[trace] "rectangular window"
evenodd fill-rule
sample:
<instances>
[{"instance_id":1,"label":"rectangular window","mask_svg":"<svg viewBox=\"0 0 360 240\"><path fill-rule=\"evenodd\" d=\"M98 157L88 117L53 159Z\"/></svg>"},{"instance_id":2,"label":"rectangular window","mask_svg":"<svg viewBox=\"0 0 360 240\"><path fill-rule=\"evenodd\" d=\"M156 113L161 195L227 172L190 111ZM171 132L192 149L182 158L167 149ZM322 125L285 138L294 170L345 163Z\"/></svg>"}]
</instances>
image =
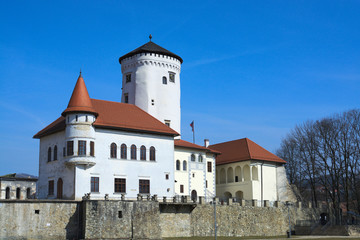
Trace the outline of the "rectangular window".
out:
<instances>
[{"instance_id":1,"label":"rectangular window","mask_svg":"<svg viewBox=\"0 0 360 240\"><path fill-rule=\"evenodd\" d=\"M99 192L99 177L91 177L91 192Z\"/></svg>"},{"instance_id":2,"label":"rectangular window","mask_svg":"<svg viewBox=\"0 0 360 240\"><path fill-rule=\"evenodd\" d=\"M128 93L125 93L124 96L124 103L129 103L129 100Z\"/></svg>"},{"instance_id":3,"label":"rectangular window","mask_svg":"<svg viewBox=\"0 0 360 240\"><path fill-rule=\"evenodd\" d=\"M212 162L207 162L207 172L212 172Z\"/></svg>"},{"instance_id":4,"label":"rectangular window","mask_svg":"<svg viewBox=\"0 0 360 240\"><path fill-rule=\"evenodd\" d=\"M114 183L114 189L115 193L126 193L126 179L120 178L115 178Z\"/></svg>"},{"instance_id":5,"label":"rectangular window","mask_svg":"<svg viewBox=\"0 0 360 240\"><path fill-rule=\"evenodd\" d=\"M208 181L206 179L206 188L208 188Z\"/></svg>"},{"instance_id":6,"label":"rectangular window","mask_svg":"<svg viewBox=\"0 0 360 240\"><path fill-rule=\"evenodd\" d=\"M94 156L94 143L95 145L94 141L90 141L90 156Z\"/></svg>"},{"instance_id":7,"label":"rectangular window","mask_svg":"<svg viewBox=\"0 0 360 240\"><path fill-rule=\"evenodd\" d=\"M67 156L71 156L74 155L73 147L74 143L73 141L67 141Z\"/></svg>"},{"instance_id":8,"label":"rectangular window","mask_svg":"<svg viewBox=\"0 0 360 240\"><path fill-rule=\"evenodd\" d=\"M175 73L173 72L169 72L169 81L174 83L175 81Z\"/></svg>"},{"instance_id":9,"label":"rectangular window","mask_svg":"<svg viewBox=\"0 0 360 240\"><path fill-rule=\"evenodd\" d=\"M63 147L63 157L67 156L66 155L66 149L67 148Z\"/></svg>"},{"instance_id":10,"label":"rectangular window","mask_svg":"<svg viewBox=\"0 0 360 240\"><path fill-rule=\"evenodd\" d=\"M48 195L54 195L54 180L50 180L48 183Z\"/></svg>"},{"instance_id":11,"label":"rectangular window","mask_svg":"<svg viewBox=\"0 0 360 240\"><path fill-rule=\"evenodd\" d=\"M131 74L126 74L125 79L126 77L126 83L131 82Z\"/></svg>"},{"instance_id":12,"label":"rectangular window","mask_svg":"<svg viewBox=\"0 0 360 240\"><path fill-rule=\"evenodd\" d=\"M164 120L165 126L166 124L169 128L170 126L170 122L172 121L168 120Z\"/></svg>"},{"instance_id":13,"label":"rectangular window","mask_svg":"<svg viewBox=\"0 0 360 240\"><path fill-rule=\"evenodd\" d=\"M150 180L141 180L140 178L139 183L139 193L146 194L150 193Z\"/></svg>"},{"instance_id":14,"label":"rectangular window","mask_svg":"<svg viewBox=\"0 0 360 240\"><path fill-rule=\"evenodd\" d=\"M79 157L81 155L86 155L86 141L80 140L78 142L78 153Z\"/></svg>"},{"instance_id":15,"label":"rectangular window","mask_svg":"<svg viewBox=\"0 0 360 240\"><path fill-rule=\"evenodd\" d=\"M180 193L184 193L184 185L180 185Z\"/></svg>"},{"instance_id":16,"label":"rectangular window","mask_svg":"<svg viewBox=\"0 0 360 240\"><path fill-rule=\"evenodd\" d=\"M165 179L168 180L169 180L169 174L165 174Z\"/></svg>"}]
</instances>

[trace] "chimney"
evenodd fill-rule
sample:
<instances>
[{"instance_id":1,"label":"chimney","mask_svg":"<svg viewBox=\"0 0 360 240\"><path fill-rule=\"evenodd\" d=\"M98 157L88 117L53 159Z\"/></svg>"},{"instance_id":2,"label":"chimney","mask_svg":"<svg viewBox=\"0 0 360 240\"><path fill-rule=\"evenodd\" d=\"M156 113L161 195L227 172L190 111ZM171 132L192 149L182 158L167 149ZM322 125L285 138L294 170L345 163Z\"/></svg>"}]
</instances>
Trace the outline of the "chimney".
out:
<instances>
[{"instance_id":1,"label":"chimney","mask_svg":"<svg viewBox=\"0 0 360 240\"><path fill-rule=\"evenodd\" d=\"M209 139L204 139L204 146L207 148L209 145Z\"/></svg>"}]
</instances>

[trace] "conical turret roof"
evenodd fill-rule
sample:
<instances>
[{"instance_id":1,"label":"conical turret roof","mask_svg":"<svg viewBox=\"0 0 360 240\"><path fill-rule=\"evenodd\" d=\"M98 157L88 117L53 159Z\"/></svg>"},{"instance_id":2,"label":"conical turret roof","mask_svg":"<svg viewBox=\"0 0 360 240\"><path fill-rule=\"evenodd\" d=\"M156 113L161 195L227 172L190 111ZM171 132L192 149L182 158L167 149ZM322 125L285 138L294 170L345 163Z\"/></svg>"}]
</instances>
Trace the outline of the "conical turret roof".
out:
<instances>
[{"instance_id":1,"label":"conical turret roof","mask_svg":"<svg viewBox=\"0 0 360 240\"><path fill-rule=\"evenodd\" d=\"M68 113L77 112L82 112L91 113L97 116L98 114L93 107L92 103L90 98L83 78L80 71L80 74L77 80L76 84L69 102L67 108L63 111L62 116L64 116Z\"/></svg>"},{"instance_id":2,"label":"conical turret roof","mask_svg":"<svg viewBox=\"0 0 360 240\"><path fill-rule=\"evenodd\" d=\"M182 63L183 63L183 61L181 57L156 44L150 40L150 41L136 49L126 54L119 58L119 60L120 64L123 59L124 59L140 53L154 53L161 54L173 57L177 59Z\"/></svg>"}]
</instances>

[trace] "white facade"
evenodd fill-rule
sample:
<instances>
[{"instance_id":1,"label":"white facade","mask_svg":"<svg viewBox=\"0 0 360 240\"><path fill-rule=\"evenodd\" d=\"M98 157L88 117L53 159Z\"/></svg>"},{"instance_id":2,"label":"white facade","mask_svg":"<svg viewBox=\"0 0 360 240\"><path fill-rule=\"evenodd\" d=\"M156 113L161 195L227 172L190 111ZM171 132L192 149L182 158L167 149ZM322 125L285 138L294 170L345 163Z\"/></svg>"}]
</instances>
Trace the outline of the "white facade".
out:
<instances>
[{"instance_id":1,"label":"white facade","mask_svg":"<svg viewBox=\"0 0 360 240\"><path fill-rule=\"evenodd\" d=\"M232 198L248 200L256 199L257 200L264 200L275 201L279 200L277 192L277 185L279 184L277 181L277 168L283 166L280 166L275 163L265 162L267 163L251 161L241 161L233 163L218 165L216 171L216 185L217 187L216 192L218 197L225 199Z\"/></svg>"},{"instance_id":2,"label":"white facade","mask_svg":"<svg viewBox=\"0 0 360 240\"><path fill-rule=\"evenodd\" d=\"M87 193L91 193L91 199L104 199L106 193L110 199L121 199L121 194L125 194L126 198L136 198L139 193L139 180L149 180L150 190L149 194L170 197L174 196L174 172L173 168L174 150L174 141L172 136L163 136L128 132L104 129L95 129L93 139L87 139L82 136L74 141L74 156L64 156L59 154L58 160L48 162L47 157L48 148L56 145L61 148L65 147L67 141L73 140L76 138L65 138L65 132L60 132L40 139L40 160L38 198L57 198L58 187L57 183L60 178L63 180L62 198L79 200ZM86 146L87 152L85 156L78 156L78 139L85 140L87 146L89 146L90 140L94 140L95 146L94 156L90 156L90 148ZM115 178L122 179L126 179L126 192L115 192ZM121 159L120 149L121 144L127 144L127 159ZM130 159L130 147L134 144L137 148L137 160ZM110 147L113 142L117 145L117 158L111 158L110 151ZM91 183L91 177L98 178L98 190L92 192ZM146 146L146 160L140 160L140 146ZM155 161L149 161L149 151L150 147L155 147ZM49 181L54 181L54 189L49 196Z\"/></svg>"},{"instance_id":3,"label":"white facade","mask_svg":"<svg viewBox=\"0 0 360 240\"><path fill-rule=\"evenodd\" d=\"M121 70L123 75L122 82L123 89L122 92L122 102L136 105L163 123L169 123L170 127L179 133L181 133L180 124L181 119L180 100L180 80L181 62L176 58L162 54L148 53L140 53L127 58L126 58L121 61Z\"/></svg>"},{"instance_id":4,"label":"white facade","mask_svg":"<svg viewBox=\"0 0 360 240\"><path fill-rule=\"evenodd\" d=\"M215 154L209 153L203 150L194 149L177 147L175 149L174 173L175 177L175 194L182 196L189 196L193 197L195 193L197 197L201 196L209 199L215 197Z\"/></svg>"}]
</instances>

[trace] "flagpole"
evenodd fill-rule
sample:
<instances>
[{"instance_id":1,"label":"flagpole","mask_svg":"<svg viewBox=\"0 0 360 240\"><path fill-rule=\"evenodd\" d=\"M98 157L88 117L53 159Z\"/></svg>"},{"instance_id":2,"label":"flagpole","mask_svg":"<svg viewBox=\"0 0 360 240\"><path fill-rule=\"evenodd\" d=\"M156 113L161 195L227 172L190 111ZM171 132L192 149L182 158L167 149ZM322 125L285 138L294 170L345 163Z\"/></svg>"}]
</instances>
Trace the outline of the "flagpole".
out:
<instances>
[{"instance_id":1,"label":"flagpole","mask_svg":"<svg viewBox=\"0 0 360 240\"><path fill-rule=\"evenodd\" d=\"M195 145L195 129L194 127L193 134L193 142Z\"/></svg>"}]
</instances>

